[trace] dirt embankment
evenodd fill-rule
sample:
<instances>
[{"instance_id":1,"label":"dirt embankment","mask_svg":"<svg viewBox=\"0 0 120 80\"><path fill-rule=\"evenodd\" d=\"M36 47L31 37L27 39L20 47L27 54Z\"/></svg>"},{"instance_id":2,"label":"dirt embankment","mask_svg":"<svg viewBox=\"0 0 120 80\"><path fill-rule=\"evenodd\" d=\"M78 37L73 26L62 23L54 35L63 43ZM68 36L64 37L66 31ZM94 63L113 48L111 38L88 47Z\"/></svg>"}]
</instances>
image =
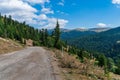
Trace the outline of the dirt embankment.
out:
<instances>
[{"instance_id":1,"label":"dirt embankment","mask_svg":"<svg viewBox=\"0 0 120 80\"><path fill-rule=\"evenodd\" d=\"M23 48L20 44L14 41L9 39L5 39L0 37L0 54L11 52L19 50Z\"/></svg>"}]
</instances>

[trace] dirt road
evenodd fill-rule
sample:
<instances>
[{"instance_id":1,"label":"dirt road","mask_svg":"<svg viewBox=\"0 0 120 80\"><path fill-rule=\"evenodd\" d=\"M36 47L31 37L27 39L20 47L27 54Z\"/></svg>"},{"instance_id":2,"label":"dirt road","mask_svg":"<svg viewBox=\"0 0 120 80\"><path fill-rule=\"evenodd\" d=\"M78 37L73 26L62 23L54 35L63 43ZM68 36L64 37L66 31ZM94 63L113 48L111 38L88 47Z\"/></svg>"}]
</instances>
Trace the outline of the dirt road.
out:
<instances>
[{"instance_id":1,"label":"dirt road","mask_svg":"<svg viewBox=\"0 0 120 80\"><path fill-rule=\"evenodd\" d=\"M27 48L23 50L7 54L3 55L0 55L0 80L57 80L55 74L53 74L53 68L50 62L50 56L46 50L40 47L30 47L28 48Z\"/></svg>"}]
</instances>

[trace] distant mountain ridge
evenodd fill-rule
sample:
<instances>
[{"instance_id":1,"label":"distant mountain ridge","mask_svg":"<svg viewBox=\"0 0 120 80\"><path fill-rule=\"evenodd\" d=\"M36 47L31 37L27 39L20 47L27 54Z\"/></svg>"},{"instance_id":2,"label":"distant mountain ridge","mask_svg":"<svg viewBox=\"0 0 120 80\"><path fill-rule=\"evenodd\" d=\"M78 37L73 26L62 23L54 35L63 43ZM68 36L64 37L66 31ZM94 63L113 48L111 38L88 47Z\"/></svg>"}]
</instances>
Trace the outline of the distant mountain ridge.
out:
<instances>
[{"instance_id":1,"label":"distant mountain ridge","mask_svg":"<svg viewBox=\"0 0 120 80\"><path fill-rule=\"evenodd\" d=\"M82 31L80 32L88 31L101 32L106 31L112 29L109 27L102 27L104 28L100 27L101 28L97 27L99 28L82 28L70 29L63 29L62 27L61 31L63 32L76 31Z\"/></svg>"},{"instance_id":2,"label":"distant mountain ridge","mask_svg":"<svg viewBox=\"0 0 120 80\"><path fill-rule=\"evenodd\" d=\"M80 32L88 31L101 32L106 31L112 28L108 27L103 27L105 28L99 27L101 28L97 27L99 28L78 28L72 29L60 28L61 32L65 32L76 31L82 31ZM49 32L52 32L54 30L52 29L48 29Z\"/></svg>"},{"instance_id":3,"label":"distant mountain ridge","mask_svg":"<svg viewBox=\"0 0 120 80\"><path fill-rule=\"evenodd\" d=\"M74 30L70 30L72 31L62 32L61 33L61 39L64 40L72 40L73 38L73 40L80 37L90 35L96 34L96 32L92 31L82 31Z\"/></svg>"},{"instance_id":4,"label":"distant mountain ridge","mask_svg":"<svg viewBox=\"0 0 120 80\"><path fill-rule=\"evenodd\" d=\"M69 29L61 29L61 39L66 40L70 40L68 39L72 40L71 39L73 40L77 38L79 38L85 36L91 35L101 32L106 31L112 28L107 27L105 28L88 28L90 29L83 28Z\"/></svg>"},{"instance_id":5,"label":"distant mountain ridge","mask_svg":"<svg viewBox=\"0 0 120 80\"><path fill-rule=\"evenodd\" d=\"M107 27L103 28L92 28L88 29L91 31L100 32L106 31L112 29L110 27Z\"/></svg>"}]
</instances>

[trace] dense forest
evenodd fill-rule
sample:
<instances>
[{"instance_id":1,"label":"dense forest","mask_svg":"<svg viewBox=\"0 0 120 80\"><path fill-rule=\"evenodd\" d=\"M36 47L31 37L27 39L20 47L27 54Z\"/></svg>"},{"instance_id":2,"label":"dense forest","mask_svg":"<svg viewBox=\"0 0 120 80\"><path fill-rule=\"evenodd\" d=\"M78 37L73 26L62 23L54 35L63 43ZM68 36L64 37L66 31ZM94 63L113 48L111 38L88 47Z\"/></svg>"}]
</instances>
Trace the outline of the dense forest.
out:
<instances>
[{"instance_id":1,"label":"dense forest","mask_svg":"<svg viewBox=\"0 0 120 80\"><path fill-rule=\"evenodd\" d=\"M119 55L120 49L119 50L120 46L120 43L119 45L120 37L120 27L116 28L103 32L92 35L86 36L72 40L67 41L70 43L68 44L74 45L80 48L84 48L86 50L97 52L103 53L108 57L114 58L118 56L119 58L120 53Z\"/></svg>"},{"instance_id":2,"label":"dense forest","mask_svg":"<svg viewBox=\"0 0 120 80\"><path fill-rule=\"evenodd\" d=\"M34 40L33 41L34 45L37 46L45 46L51 48L56 48L61 50L63 47L67 48L69 46L69 51L68 49L69 55L75 55L79 56L77 58L82 62L84 61L84 57L91 59L96 58L96 60L99 61L95 64L98 65L102 67L104 67L105 73L109 73L107 72L111 71L115 73L120 74L120 68L119 70L120 64L120 60L117 60L119 64L115 65L113 60L112 58L108 58L103 55L105 54L98 54L94 55L92 52L88 51L86 51L87 49L85 51L85 48L78 49L76 46L70 46L67 41L65 42L60 39L60 34L61 34L60 30L60 26L58 20L57 21L55 28L52 32L53 33L49 34L47 29L40 29L42 30L36 29L26 24L25 22L21 23L17 21L13 20L11 16L7 17L6 15L2 17L0 13L0 37L7 38L9 38L13 40L18 41L22 44L25 44L25 40L28 39ZM77 43L78 45L78 42L72 42L72 44L76 44ZM119 45L116 45L114 46L118 48ZM88 39L84 40L86 43L86 41ZM81 41L82 43L82 40L80 40ZM97 46L97 43L96 44Z\"/></svg>"},{"instance_id":3,"label":"dense forest","mask_svg":"<svg viewBox=\"0 0 120 80\"><path fill-rule=\"evenodd\" d=\"M103 54L109 59L112 61L110 62L115 62L116 66L120 67L120 58L119 60L120 54L120 27L116 27L118 28L114 28L104 32L97 33L92 35L88 35L80 37L73 39L69 39L67 40L68 44L69 44L76 47L80 49L87 50L89 52L94 53L92 54L98 58L98 55ZM120 70L119 70L117 70L117 74L118 72L119 71L119 75L120 74Z\"/></svg>"}]
</instances>

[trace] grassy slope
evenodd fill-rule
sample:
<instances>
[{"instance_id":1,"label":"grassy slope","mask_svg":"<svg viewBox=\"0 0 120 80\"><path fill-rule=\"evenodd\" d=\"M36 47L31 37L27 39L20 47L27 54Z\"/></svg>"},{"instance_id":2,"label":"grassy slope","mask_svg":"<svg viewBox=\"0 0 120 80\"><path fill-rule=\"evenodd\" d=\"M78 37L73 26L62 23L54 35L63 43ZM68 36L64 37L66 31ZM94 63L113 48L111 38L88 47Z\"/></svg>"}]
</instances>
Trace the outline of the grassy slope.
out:
<instances>
[{"instance_id":1,"label":"grassy slope","mask_svg":"<svg viewBox=\"0 0 120 80\"><path fill-rule=\"evenodd\" d=\"M54 49L53 52L55 53L54 56L55 57L57 62L58 62L58 65L61 70L62 75L64 76L64 80L99 80L97 79L106 80L112 80L110 79L115 80L120 80L120 75L112 74L114 73L109 73L109 76L104 74L104 72L103 68L99 67L94 65L95 59L91 60L87 59L84 60L84 63L81 63L77 58L76 60L76 56L72 55L68 55L68 53L64 52L64 54L62 57L61 51L57 50Z\"/></svg>"},{"instance_id":2,"label":"grassy slope","mask_svg":"<svg viewBox=\"0 0 120 80\"><path fill-rule=\"evenodd\" d=\"M10 39L5 39L0 37L0 54L6 53L19 50L23 48L20 44Z\"/></svg>"}]
</instances>

